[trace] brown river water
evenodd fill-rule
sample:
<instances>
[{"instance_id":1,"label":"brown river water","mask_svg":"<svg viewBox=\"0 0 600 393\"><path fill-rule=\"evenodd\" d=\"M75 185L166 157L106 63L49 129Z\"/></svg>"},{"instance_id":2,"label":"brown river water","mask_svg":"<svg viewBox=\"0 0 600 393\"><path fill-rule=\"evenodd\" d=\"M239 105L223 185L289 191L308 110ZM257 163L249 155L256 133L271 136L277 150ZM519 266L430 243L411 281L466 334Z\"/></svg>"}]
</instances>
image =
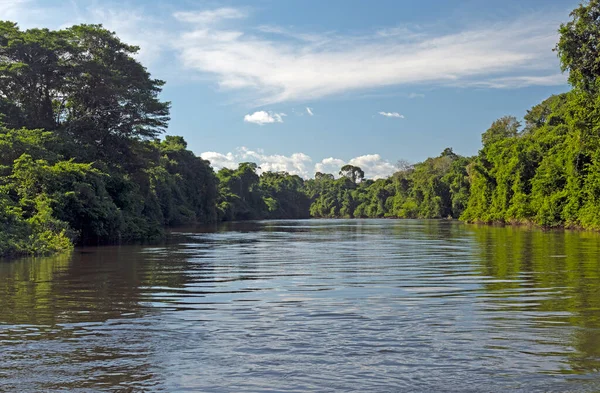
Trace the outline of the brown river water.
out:
<instances>
[{"instance_id":1,"label":"brown river water","mask_svg":"<svg viewBox=\"0 0 600 393\"><path fill-rule=\"evenodd\" d=\"M506 227L479 227L446 221L377 220L302 220L251 222L174 230L165 244L149 246L136 245L77 249L69 256L0 262L0 392L98 391L129 392L455 392L600 392L600 235L596 233L553 231Z\"/></svg>"}]
</instances>

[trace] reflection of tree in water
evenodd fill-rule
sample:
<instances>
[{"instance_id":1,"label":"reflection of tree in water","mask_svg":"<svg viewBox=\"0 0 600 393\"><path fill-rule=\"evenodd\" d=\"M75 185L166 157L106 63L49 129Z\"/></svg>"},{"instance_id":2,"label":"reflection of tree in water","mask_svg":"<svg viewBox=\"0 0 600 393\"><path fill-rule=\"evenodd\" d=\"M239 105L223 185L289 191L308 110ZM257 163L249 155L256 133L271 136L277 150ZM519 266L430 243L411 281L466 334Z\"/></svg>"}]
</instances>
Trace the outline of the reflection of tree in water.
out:
<instances>
[{"instance_id":1,"label":"reflection of tree in water","mask_svg":"<svg viewBox=\"0 0 600 393\"><path fill-rule=\"evenodd\" d=\"M138 246L106 247L76 252L71 256L20 260L0 263L0 345L3 360L0 364L0 390L18 388L8 384L19 380L19 389L43 390L50 389L89 389L93 387L135 384L136 388L150 382L155 383L153 369L156 365L152 358L158 352L164 352L161 341L149 336L162 334L155 327L153 319L156 314L152 296L156 289L184 287L189 278L187 274L188 256L172 248L143 249ZM4 375L11 379L3 383Z\"/></svg>"},{"instance_id":2,"label":"reflection of tree in water","mask_svg":"<svg viewBox=\"0 0 600 393\"><path fill-rule=\"evenodd\" d=\"M504 296L489 297L486 302L493 303L508 312L534 312L534 328L551 331L570 325L570 336L561 337L564 347L572 346L576 351L568 354L572 373L600 372L600 234L587 232L557 231L546 232L532 229L509 227L473 227L472 232L478 244L478 259L480 275L492 277L494 281L484 282L483 296L503 294Z\"/></svg>"},{"instance_id":3,"label":"reflection of tree in water","mask_svg":"<svg viewBox=\"0 0 600 393\"><path fill-rule=\"evenodd\" d=\"M19 324L46 325L55 322L47 317L53 314L53 309L57 306L52 292L55 278L70 266L70 256L63 256L40 259L26 259L10 262L6 261L0 262L0 308L2 312L0 320L4 324Z\"/></svg>"}]
</instances>

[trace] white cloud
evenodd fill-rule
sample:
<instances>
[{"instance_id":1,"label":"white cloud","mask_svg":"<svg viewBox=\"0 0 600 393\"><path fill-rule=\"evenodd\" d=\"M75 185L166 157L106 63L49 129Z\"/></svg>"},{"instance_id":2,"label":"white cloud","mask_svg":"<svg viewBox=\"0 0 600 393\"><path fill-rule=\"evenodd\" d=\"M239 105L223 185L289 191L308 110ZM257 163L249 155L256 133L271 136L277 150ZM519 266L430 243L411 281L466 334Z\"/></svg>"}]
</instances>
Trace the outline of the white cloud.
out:
<instances>
[{"instance_id":1,"label":"white cloud","mask_svg":"<svg viewBox=\"0 0 600 393\"><path fill-rule=\"evenodd\" d=\"M14 20L18 13L28 2L27 0L0 0L0 14L2 20Z\"/></svg>"},{"instance_id":2,"label":"white cloud","mask_svg":"<svg viewBox=\"0 0 600 393\"><path fill-rule=\"evenodd\" d=\"M361 156L351 159L348 163L352 165L360 167L365 173L365 177L376 179L388 177L398 170L394 165L389 162L385 160L378 154L370 154Z\"/></svg>"},{"instance_id":3,"label":"white cloud","mask_svg":"<svg viewBox=\"0 0 600 393\"><path fill-rule=\"evenodd\" d=\"M244 120L246 122L261 125L273 123L283 123L283 116L287 115L284 113L276 113L264 111L258 111L251 114L245 115Z\"/></svg>"},{"instance_id":4,"label":"white cloud","mask_svg":"<svg viewBox=\"0 0 600 393\"><path fill-rule=\"evenodd\" d=\"M391 118L400 118L404 119L405 117L397 112L378 112L380 115Z\"/></svg>"},{"instance_id":5,"label":"white cloud","mask_svg":"<svg viewBox=\"0 0 600 393\"><path fill-rule=\"evenodd\" d=\"M213 9L215 10L193 11L183 11L174 13L174 17L180 21L194 24L203 25L214 24L227 19L240 19L246 17L246 13L239 9L227 7Z\"/></svg>"},{"instance_id":6,"label":"white cloud","mask_svg":"<svg viewBox=\"0 0 600 393\"><path fill-rule=\"evenodd\" d=\"M306 178L313 175L312 171L312 159L307 155L303 153L295 153L289 156L275 154L271 155L266 154L260 150L251 150L245 147L239 147L235 153L230 152L226 154L214 152L204 152L199 155L204 159L209 160L214 168L218 170L224 167L234 169L242 162L254 162L260 167L259 172L270 171L278 172L283 171Z\"/></svg>"},{"instance_id":7,"label":"white cloud","mask_svg":"<svg viewBox=\"0 0 600 393\"><path fill-rule=\"evenodd\" d=\"M279 26L269 25L261 25L256 28L258 31L272 35L288 38L293 40L302 41L315 44L323 43L329 39L322 34L310 33L299 33Z\"/></svg>"},{"instance_id":8,"label":"white cloud","mask_svg":"<svg viewBox=\"0 0 600 393\"><path fill-rule=\"evenodd\" d=\"M341 167L347 163L345 161L337 158L330 157L324 159L320 162L315 165L315 172L327 173L334 174L336 177Z\"/></svg>"},{"instance_id":9,"label":"white cloud","mask_svg":"<svg viewBox=\"0 0 600 393\"><path fill-rule=\"evenodd\" d=\"M242 162L255 162L259 167L259 173L266 171L283 171L306 178L312 178L316 172L330 173L337 177L341 167L347 164L358 166L364 171L367 178L377 179L389 176L398 170L395 166L377 154L365 155L353 158L348 161L332 157L326 158L313 165L313 161L311 157L303 153L294 153L288 156L276 154L265 154L261 149L251 150L245 147L240 147L234 152L224 154L216 152L204 152L199 155L204 159L209 160L215 170L226 168L235 169Z\"/></svg>"},{"instance_id":10,"label":"white cloud","mask_svg":"<svg viewBox=\"0 0 600 393\"><path fill-rule=\"evenodd\" d=\"M557 39L556 24L547 21L566 19L567 15L545 13L498 23L482 23L478 26L465 26L459 30L441 33L435 26L415 29L403 26L343 34L319 31L296 31L274 25L253 26L248 21L238 22L249 15L246 9L230 7L193 11L174 4L172 17L158 16L145 6L125 6L116 2L80 1L57 2L51 6L41 0L0 0L0 14L3 19L16 20L23 28L40 27L58 28L78 23L101 23L127 42L141 47L140 60L154 72L171 81L200 77L217 83L221 88L239 93L254 100L256 106L286 101L307 100L359 90L375 89L380 87L426 85L495 88L516 88L535 85L544 86L565 84L565 77L557 73L558 61L552 50ZM227 30L222 26L225 21L230 22Z\"/></svg>"},{"instance_id":11,"label":"white cloud","mask_svg":"<svg viewBox=\"0 0 600 393\"><path fill-rule=\"evenodd\" d=\"M306 107L306 109L307 113L311 116L314 116L313 109L309 107Z\"/></svg>"},{"instance_id":12,"label":"white cloud","mask_svg":"<svg viewBox=\"0 0 600 393\"><path fill-rule=\"evenodd\" d=\"M504 89L519 87L530 86L542 86L566 84L567 82L567 74L557 73L552 75L540 76L514 76L495 78L488 81L473 82L471 86L478 87Z\"/></svg>"},{"instance_id":13,"label":"white cloud","mask_svg":"<svg viewBox=\"0 0 600 393\"><path fill-rule=\"evenodd\" d=\"M424 98L425 96L425 94L419 93L410 93L409 95L408 93L408 98L412 99L419 98Z\"/></svg>"},{"instance_id":14,"label":"white cloud","mask_svg":"<svg viewBox=\"0 0 600 393\"><path fill-rule=\"evenodd\" d=\"M210 161L211 165L216 169L226 168L233 169L237 168L239 163L237 157L231 153L223 154L216 152L206 152L199 154L202 159Z\"/></svg>"},{"instance_id":15,"label":"white cloud","mask_svg":"<svg viewBox=\"0 0 600 393\"><path fill-rule=\"evenodd\" d=\"M259 151L252 151L242 147L239 151L239 156L245 161L249 161L256 162L261 169L261 171L271 171L276 172L283 171L301 176L306 178L311 175L309 172L312 166L312 159L307 155L303 153L295 153L289 156L281 155L267 155Z\"/></svg>"},{"instance_id":16,"label":"white cloud","mask_svg":"<svg viewBox=\"0 0 600 393\"><path fill-rule=\"evenodd\" d=\"M306 100L361 89L419 84L465 86L488 83L488 87L499 87L501 78L511 78L511 87L521 87L533 84L548 85L559 85L565 82L554 77L558 65L556 57L552 50L557 38L555 26L546 22L554 19L547 14L479 27L465 28L461 31L442 34L406 33L404 28L382 30L374 34L360 36L310 33L300 35L275 26L265 26L250 30L223 31L207 25L197 26L195 30L183 32L177 45L184 66L215 78L221 87L236 90L243 89L258 93L260 104L299 100ZM533 81L528 75L536 75ZM229 39L222 39L225 33Z\"/></svg>"},{"instance_id":17,"label":"white cloud","mask_svg":"<svg viewBox=\"0 0 600 393\"><path fill-rule=\"evenodd\" d=\"M139 61L146 66L153 64L161 60L160 58L166 52L171 50L170 42L173 38L167 30L164 22L153 17L146 15L142 9L113 9L100 7L98 8L92 7L80 10L80 15L75 19L70 21L67 26L80 23L94 23L101 24L110 31L115 31L120 39L127 44L139 46L140 50L136 56Z\"/></svg>"},{"instance_id":18,"label":"white cloud","mask_svg":"<svg viewBox=\"0 0 600 393\"><path fill-rule=\"evenodd\" d=\"M337 177L342 166L348 164L360 167L365 173L366 178L376 179L388 177L398 170L396 167L388 161L384 160L379 154L370 154L353 158L349 161L345 161L341 159L331 157L323 159L323 160L315 165L315 172L330 173Z\"/></svg>"}]
</instances>

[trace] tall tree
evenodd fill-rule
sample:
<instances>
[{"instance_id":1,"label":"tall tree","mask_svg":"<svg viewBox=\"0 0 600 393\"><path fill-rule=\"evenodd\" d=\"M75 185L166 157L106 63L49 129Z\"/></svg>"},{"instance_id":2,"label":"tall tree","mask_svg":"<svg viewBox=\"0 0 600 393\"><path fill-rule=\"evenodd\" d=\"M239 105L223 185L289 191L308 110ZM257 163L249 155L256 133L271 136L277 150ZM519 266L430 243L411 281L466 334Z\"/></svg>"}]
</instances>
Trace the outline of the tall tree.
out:
<instances>
[{"instance_id":1,"label":"tall tree","mask_svg":"<svg viewBox=\"0 0 600 393\"><path fill-rule=\"evenodd\" d=\"M571 12L572 20L560 26L560 39L555 49L559 54L562 71L569 71L569 81L573 86L581 88L586 91L593 91L598 89L597 79L600 74L600 0L590 0L586 3L583 3Z\"/></svg>"},{"instance_id":2,"label":"tall tree","mask_svg":"<svg viewBox=\"0 0 600 393\"><path fill-rule=\"evenodd\" d=\"M4 115L3 121L11 128L43 129L62 133L66 139L75 143L70 153L87 154L89 159L105 158L109 161L124 160L130 151L128 140L156 138L166 127L169 117L169 103L160 101L158 97L164 82L150 77L146 69L133 57L139 48L124 43L113 33L97 25L81 25L58 31L43 29L20 30L16 24L11 22L0 22L0 110Z\"/></svg>"},{"instance_id":3,"label":"tall tree","mask_svg":"<svg viewBox=\"0 0 600 393\"><path fill-rule=\"evenodd\" d=\"M339 175L345 177L349 179L354 183L360 182L364 177L364 171L359 167L348 164L343 166L339 172Z\"/></svg>"}]
</instances>

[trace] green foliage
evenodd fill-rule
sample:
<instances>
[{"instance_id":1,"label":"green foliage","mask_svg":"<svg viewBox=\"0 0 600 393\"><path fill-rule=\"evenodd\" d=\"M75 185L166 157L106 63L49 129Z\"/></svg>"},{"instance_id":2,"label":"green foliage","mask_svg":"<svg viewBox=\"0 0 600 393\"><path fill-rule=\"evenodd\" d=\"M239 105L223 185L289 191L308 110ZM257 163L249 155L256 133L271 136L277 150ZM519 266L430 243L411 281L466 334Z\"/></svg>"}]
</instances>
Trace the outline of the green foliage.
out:
<instances>
[{"instance_id":1,"label":"green foliage","mask_svg":"<svg viewBox=\"0 0 600 393\"><path fill-rule=\"evenodd\" d=\"M559 31L560 35L560 39L556 47L560 59L563 72L569 70L569 81L574 87L589 91L598 90L597 81L600 74L600 48L598 38L600 35L600 0L590 0L586 3L583 3L571 13L572 20L567 23L561 25Z\"/></svg>"},{"instance_id":2,"label":"green foliage","mask_svg":"<svg viewBox=\"0 0 600 393\"><path fill-rule=\"evenodd\" d=\"M27 207L26 211L9 197L4 186L0 192L0 256L39 255L45 255L72 250L72 244L68 224L55 218L47 196L43 194L38 195Z\"/></svg>"},{"instance_id":3,"label":"green foliage","mask_svg":"<svg viewBox=\"0 0 600 393\"><path fill-rule=\"evenodd\" d=\"M115 34L97 25L81 25L57 31L42 29L20 30L13 22L0 22L0 120L4 125L0 130L0 185L2 189L2 234L0 238L0 255L28 253L41 254L70 247L71 241L82 243L100 243L161 237L164 225L216 221L217 180L209 164L186 149L187 145L181 137L167 136L163 142L154 139L167 127L170 103L160 101L158 97L164 82L152 78L145 68L133 57L139 48L122 43Z\"/></svg>"},{"instance_id":4,"label":"green foliage","mask_svg":"<svg viewBox=\"0 0 600 393\"><path fill-rule=\"evenodd\" d=\"M219 218L226 221L235 220L246 220L264 218L268 209L259 186L260 177L256 172L258 168L255 163L240 163L236 171L226 168L221 169L217 174L219 182L219 195L217 207Z\"/></svg>"},{"instance_id":5,"label":"green foliage","mask_svg":"<svg viewBox=\"0 0 600 393\"><path fill-rule=\"evenodd\" d=\"M263 198L268 210L267 217L275 219L290 219L309 218L309 210L311 202L304 190L304 180L300 177L296 175L291 175L286 172L263 172L260 177L259 187L263 194Z\"/></svg>"},{"instance_id":6,"label":"green foliage","mask_svg":"<svg viewBox=\"0 0 600 393\"><path fill-rule=\"evenodd\" d=\"M139 48L122 43L115 34L97 25L79 25L63 30L33 29L22 31L13 22L0 22L0 94L5 124L10 128L44 129L50 131L59 130L84 149L81 153L108 153L105 147L126 148L119 141L129 138L155 138L168 124L169 103L160 102L157 98L164 81L152 79L146 69L132 57ZM105 149L93 149L99 145ZM122 152L118 149L110 154Z\"/></svg>"},{"instance_id":7,"label":"green foliage","mask_svg":"<svg viewBox=\"0 0 600 393\"><path fill-rule=\"evenodd\" d=\"M208 162L196 156L190 151L186 149L187 144L181 136L167 136L164 141L154 144L160 154L159 165L147 169L150 176L151 190L161 208L162 220L162 225L178 225L199 222L214 222L217 217L216 205L217 191L217 179Z\"/></svg>"},{"instance_id":8,"label":"green foliage","mask_svg":"<svg viewBox=\"0 0 600 393\"><path fill-rule=\"evenodd\" d=\"M305 181L297 175L291 175L286 172L264 172L259 176L257 172L259 168L253 163L241 163L235 171L224 167L217 174L219 182L219 195L217 205L219 218L226 221L270 218L271 219L286 219L309 218L310 199L305 190Z\"/></svg>"},{"instance_id":9,"label":"green foliage","mask_svg":"<svg viewBox=\"0 0 600 393\"><path fill-rule=\"evenodd\" d=\"M600 163L599 100L588 92L575 90L570 93L552 97L529 111L526 117L526 127L522 132L497 139L485 145L474 163L471 173L471 196L467 209L462 218L469 221L531 223L543 226L562 226L600 229L599 209L600 179L597 175Z\"/></svg>"},{"instance_id":10,"label":"green foliage","mask_svg":"<svg viewBox=\"0 0 600 393\"><path fill-rule=\"evenodd\" d=\"M364 172L361 168L351 165L348 164L343 166L339 172L339 175L345 177L349 179L354 183L360 182L364 177Z\"/></svg>"},{"instance_id":11,"label":"green foliage","mask_svg":"<svg viewBox=\"0 0 600 393\"><path fill-rule=\"evenodd\" d=\"M530 110L525 117L525 127L520 133L516 121L497 121L483 136L484 145L472 167L470 173L472 187L468 206L462 218L468 221L533 223L542 226L561 226L600 229L600 102L598 78L600 72L598 42L600 31L600 1L591 0L577 7L571 14L572 20L559 28L560 39L556 49L560 58L563 71L569 71L569 80L574 89L569 93L551 97Z\"/></svg>"},{"instance_id":12,"label":"green foliage","mask_svg":"<svg viewBox=\"0 0 600 393\"><path fill-rule=\"evenodd\" d=\"M429 159L413 166L406 165L388 179L366 180L356 184L355 180L364 178L360 174L364 173L359 167L345 166L340 172L343 176L335 181L333 176L317 173L314 179L306 182L306 189L313 202L310 208L310 215L316 217L373 218L435 218L458 217L465 208L469 197L470 183L467 168L471 160L456 154L449 147L438 157Z\"/></svg>"}]
</instances>

